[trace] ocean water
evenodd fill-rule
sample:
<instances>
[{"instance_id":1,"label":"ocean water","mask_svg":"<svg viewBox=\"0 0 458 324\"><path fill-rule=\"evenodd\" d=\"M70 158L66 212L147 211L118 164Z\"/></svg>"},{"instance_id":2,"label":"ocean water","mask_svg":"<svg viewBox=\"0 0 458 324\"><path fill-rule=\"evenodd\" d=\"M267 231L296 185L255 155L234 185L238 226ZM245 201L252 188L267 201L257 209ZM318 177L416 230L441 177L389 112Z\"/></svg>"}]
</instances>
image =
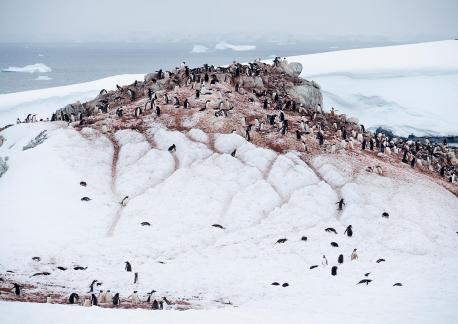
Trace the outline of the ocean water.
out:
<instances>
[{"instance_id":1,"label":"ocean water","mask_svg":"<svg viewBox=\"0 0 458 324\"><path fill-rule=\"evenodd\" d=\"M44 64L50 68L52 72L40 73L16 72L0 72L0 94L52 87L90 81L118 74L129 74L146 73L160 69L171 69L185 61L190 67L206 64L221 65L229 64L234 61L243 62L251 61L257 58L267 59L276 56L287 56L355 48L381 46L394 44L385 42L311 41L281 44L271 42L249 43L256 46L255 50L241 51L231 49L215 50L215 43L205 44L210 50L204 53L192 53L194 44L188 43L150 43L146 44L136 43L68 43L50 44L0 43L0 71L12 67L22 67L39 63Z\"/></svg>"}]
</instances>

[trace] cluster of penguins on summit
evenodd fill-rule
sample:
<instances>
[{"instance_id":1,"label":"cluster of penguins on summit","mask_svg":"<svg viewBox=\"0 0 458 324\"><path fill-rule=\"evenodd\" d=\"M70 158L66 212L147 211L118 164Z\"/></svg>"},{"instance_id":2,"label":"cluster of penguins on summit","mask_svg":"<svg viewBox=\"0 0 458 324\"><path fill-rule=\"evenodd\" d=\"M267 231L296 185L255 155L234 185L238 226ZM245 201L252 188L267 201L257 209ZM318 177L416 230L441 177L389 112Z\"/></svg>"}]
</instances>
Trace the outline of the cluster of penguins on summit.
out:
<instances>
[{"instance_id":1,"label":"cluster of penguins on summit","mask_svg":"<svg viewBox=\"0 0 458 324\"><path fill-rule=\"evenodd\" d=\"M253 87L248 93L240 77L254 77L277 73L279 67L287 64L286 59L282 60L278 57L273 60L273 67L258 61L244 65L235 62L227 67L217 67L206 65L191 69L184 62L172 72L160 70L145 76L145 82L136 81L131 85L123 87L117 85L116 92L109 92L103 89L95 100L83 103L77 102L59 110L46 120L54 121L63 120L69 123L78 122L80 126L88 125L88 117L107 113L115 108L116 117L122 118L125 114L124 105L146 96L145 106L136 106L132 116L138 118L147 111L152 111L158 118L161 114L160 103L186 109L197 108L201 111L209 109L210 100L205 101L202 107L191 107L189 97L181 101L176 95L171 97L167 91L162 95L162 99L158 99L158 91L165 88L171 91L184 86L194 90L196 100L205 95L212 94L212 85L223 82L234 86L232 92L248 94L251 102L259 100L266 111L271 107L279 113L267 113L264 121L257 118L250 122L244 117L241 124L245 130L245 138L250 142L252 138L252 130L262 132L276 128L282 136L289 132L293 125L286 117L285 112L298 113L301 117L294 132L296 139L300 141L304 135L313 135L320 147L332 153L342 149L354 150L358 145L362 152L366 150L388 155L399 156L400 160L414 168L418 165L430 171L434 171L451 183L456 182L458 175L456 149L448 146L446 140L442 143L432 143L427 139L415 141L394 136L389 132L372 133L363 126L353 122L344 115L338 115L333 107L328 115L324 113L320 103L315 107L305 107L286 92L282 84L270 86L261 91ZM221 99L214 112L215 117L227 117L235 107L233 103ZM380 166L368 166L367 171L381 173L383 172ZM24 122L37 122L36 115L28 114ZM294 82L300 84L302 79L289 77ZM308 151L307 144L302 140L303 150ZM288 78L288 73L281 73L282 78Z\"/></svg>"}]
</instances>

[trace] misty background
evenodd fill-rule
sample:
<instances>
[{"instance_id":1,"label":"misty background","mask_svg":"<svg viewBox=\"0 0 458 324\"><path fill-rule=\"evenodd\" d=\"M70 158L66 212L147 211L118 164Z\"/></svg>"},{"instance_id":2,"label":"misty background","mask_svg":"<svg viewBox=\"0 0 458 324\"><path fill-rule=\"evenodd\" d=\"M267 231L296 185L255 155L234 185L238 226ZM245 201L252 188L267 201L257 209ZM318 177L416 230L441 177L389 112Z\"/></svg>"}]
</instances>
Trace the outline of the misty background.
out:
<instances>
[{"instance_id":1,"label":"misty background","mask_svg":"<svg viewBox=\"0 0 458 324\"><path fill-rule=\"evenodd\" d=\"M257 58L267 59L276 56L287 56L356 48L381 46L458 38L458 1L454 0L383 0L325 0L317 1L299 0L265 1L241 0L222 1L208 0L180 1L174 0L163 1L141 0L86 0L70 1L48 0L0 0L0 94L89 81L113 75L131 73L146 73L160 68L170 69L185 61L190 67L206 63L217 65L229 64L233 61L247 62ZM31 72L29 66L38 63L45 65L47 69Z\"/></svg>"}]
</instances>

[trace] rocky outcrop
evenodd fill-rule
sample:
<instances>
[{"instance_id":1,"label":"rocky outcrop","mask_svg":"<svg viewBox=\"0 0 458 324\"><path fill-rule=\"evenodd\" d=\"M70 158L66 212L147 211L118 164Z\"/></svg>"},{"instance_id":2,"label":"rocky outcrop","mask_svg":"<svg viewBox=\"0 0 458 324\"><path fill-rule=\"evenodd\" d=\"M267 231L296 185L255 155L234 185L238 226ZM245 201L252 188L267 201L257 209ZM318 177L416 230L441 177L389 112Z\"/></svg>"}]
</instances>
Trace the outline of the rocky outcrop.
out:
<instances>
[{"instance_id":1,"label":"rocky outcrop","mask_svg":"<svg viewBox=\"0 0 458 324\"><path fill-rule=\"evenodd\" d=\"M299 101L304 107L318 109L323 106L323 99L321 91L319 85L313 81L303 80L302 84L293 86L286 89L287 94L293 98Z\"/></svg>"}]
</instances>

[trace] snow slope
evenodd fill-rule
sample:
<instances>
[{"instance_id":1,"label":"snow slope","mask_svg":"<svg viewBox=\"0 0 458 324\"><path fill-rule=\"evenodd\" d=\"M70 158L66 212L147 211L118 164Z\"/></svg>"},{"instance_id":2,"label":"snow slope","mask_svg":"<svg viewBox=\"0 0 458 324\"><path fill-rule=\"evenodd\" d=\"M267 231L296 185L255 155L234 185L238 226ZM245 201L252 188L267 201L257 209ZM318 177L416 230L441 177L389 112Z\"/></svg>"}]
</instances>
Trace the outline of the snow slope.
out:
<instances>
[{"instance_id":1,"label":"snow slope","mask_svg":"<svg viewBox=\"0 0 458 324\"><path fill-rule=\"evenodd\" d=\"M407 45L349 50L289 57L288 62L300 62L303 66L302 77L312 79L320 84L323 91L325 108L335 107L339 112L358 117L360 121L369 127L383 126L393 130L399 135L406 136L412 133L419 135L458 135L458 114L456 110L458 103L458 40L444 41Z\"/></svg>"},{"instance_id":2,"label":"snow slope","mask_svg":"<svg viewBox=\"0 0 458 324\"><path fill-rule=\"evenodd\" d=\"M235 134L207 134L195 129L185 134L150 124L147 137L132 130L117 131L113 139L119 147L118 159L113 167L113 146L109 137L86 128L80 133L62 123L17 124L1 132L6 140L0 148L0 157L8 156L9 169L0 179L0 195L2 234L0 238L0 273L7 279L40 285L49 283L67 288L54 288L66 294L74 290L84 295L93 279L103 281L102 288L120 292L123 299L136 289L142 295L154 288L160 296L189 298L195 306L212 312L168 312L158 315L166 323L180 319L185 322L217 320L224 323L236 318L243 322L252 322L253 314L258 314L261 321L285 316L293 322L332 322L343 319L357 323L455 323L458 319L456 307L458 278L457 219L458 200L450 193L426 178L408 169L402 174L390 173L384 178L368 172L344 155L320 155L313 160L311 169L295 152L280 155L270 150L256 147ZM2 314L29 322L69 322L67 311L82 318L98 319L131 316L138 322L155 314L142 311L130 311L117 317L118 312L57 306L0 303ZM45 128L49 137L43 144L25 151L21 148ZM330 269L341 252L346 258L336 277L331 276ZM139 274L139 283L133 285L133 275L123 270L127 259ZM75 265L88 266L86 271L58 271L57 266L71 267ZM368 286L355 284L368 272L374 281ZM343 212L337 212L335 202L343 196L347 204ZM342 233L348 224L353 224L354 234L351 239ZM31 277L33 272L51 271L50 277ZM355 247L359 252L359 260L350 262L350 254ZM29 320L48 309L55 315ZM270 286L273 281L290 283L288 288ZM125 208L118 204L125 195L131 197ZM321 267L322 254L327 255L329 266ZM178 152L171 154L166 150L174 142ZM339 235L324 232L326 227L334 227ZM274 243L281 238L289 239L284 245ZM390 219L380 218L383 211L389 212ZM79 201L84 195L92 198L89 202ZM41 256L41 262L31 261L32 256ZM228 301L235 305L219 310ZM225 230L212 227L215 223L223 225ZM395 282L402 282L404 287L392 287ZM331 247L330 241L338 242L339 248ZM87 181L87 187L78 186L81 180ZM237 147L236 159L229 155ZM151 226L139 226L144 221L150 222ZM378 258L386 259L385 263L375 263ZM310 271L310 265L321 265Z\"/></svg>"},{"instance_id":3,"label":"snow slope","mask_svg":"<svg viewBox=\"0 0 458 324\"><path fill-rule=\"evenodd\" d=\"M82 101L86 101L95 97L101 89L111 90L116 89L116 84L125 85L132 83L136 80L143 80L143 75L139 74L134 74L130 75L120 75L89 82L65 86L21 92L5 94L0 94L0 126L15 123L17 118L23 119L29 114L37 114L37 119L50 117L57 109L78 100Z\"/></svg>"}]
</instances>

